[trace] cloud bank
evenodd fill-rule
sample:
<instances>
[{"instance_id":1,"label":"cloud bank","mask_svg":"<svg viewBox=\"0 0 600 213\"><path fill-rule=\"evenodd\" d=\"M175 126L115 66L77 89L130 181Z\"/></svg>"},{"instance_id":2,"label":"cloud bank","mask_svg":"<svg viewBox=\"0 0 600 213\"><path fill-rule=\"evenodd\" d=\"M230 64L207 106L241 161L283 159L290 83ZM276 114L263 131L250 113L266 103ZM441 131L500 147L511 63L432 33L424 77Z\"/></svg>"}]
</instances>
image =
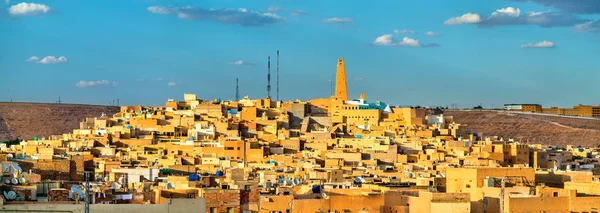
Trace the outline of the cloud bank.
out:
<instances>
[{"instance_id":1,"label":"cloud bank","mask_svg":"<svg viewBox=\"0 0 600 213\"><path fill-rule=\"evenodd\" d=\"M248 27L259 27L276 24L284 23L285 19L274 13L269 12L265 13L260 13L255 11L251 11L244 8L239 8L235 9L231 8L219 9L208 9L192 7L188 6L175 8L171 7L155 6L151 6L146 9L152 13L162 15L174 15L181 19L214 21L223 24L233 24Z\"/></svg>"},{"instance_id":2,"label":"cloud bank","mask_svg":"<svg viewBox=\"0 0 600 213\"><path fill-rule=\"evenodd\" d=\"M563 11L571 13L588 14L600 14L600 1L596 0L515 0L513 1L528 2L532 2L541 4L547 7L551 7L559 9Z\"/></svg>"},{"instance_id":3,"label":"cloud bank","mask_svg":"<svg viewBox=\"0 0 600 213\"><path fill-rule=\"evenodd\" d=\"M542 27L561 27L572 26L589 21L588 19L583 19L571 14L556 12L526 12L524 15L519 8L508 7L496 10L489 16L483 19L479 14L471 13L467 13L458 17L453 17L443 22L447 25L471 24L475 24L481 27L490 27L506 25L536 25Z\"/></svg>"}]
</instances>

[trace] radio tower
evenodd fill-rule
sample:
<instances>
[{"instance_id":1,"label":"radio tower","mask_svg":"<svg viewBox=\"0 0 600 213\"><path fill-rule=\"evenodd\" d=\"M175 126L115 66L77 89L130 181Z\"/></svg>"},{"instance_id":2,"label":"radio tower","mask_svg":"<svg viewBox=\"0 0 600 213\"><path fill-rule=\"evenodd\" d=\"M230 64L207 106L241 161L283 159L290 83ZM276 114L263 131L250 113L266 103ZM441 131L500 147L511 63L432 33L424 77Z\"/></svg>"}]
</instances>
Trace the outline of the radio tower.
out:
<instances>
[{"instance_id":1,"label":"radio tower","mask_svg":"<svg viewBox=\"0 0 600 213\"><path fill-rule=\"evenodd\" d=\"M277 99L275 100L279 101L280 100L279 97L279 50L277 50L277 92L276 90L277 94Z\"/></svg>"},{"instance_id":2,"label":"radio tower","mask_svg":"<svg viewBox=\"0 0 600 213\"><path fill-rule=\"evenodd\" d=\"M239 91L238 78L236 78L236 91L235 100L236 102L240 100L239 95Z\"/></svg>"},{"instance_id":3,"label":"radio tower","mask_svg":"<svg viewBox=\"0 0 600 213\"><path fill-rule=\"evenodd\" d=\"M268 68L267 83L267 98L271 99L270 93L271 89L270 82L270 56L268 56Z\"/></svg>"}]
</instances>

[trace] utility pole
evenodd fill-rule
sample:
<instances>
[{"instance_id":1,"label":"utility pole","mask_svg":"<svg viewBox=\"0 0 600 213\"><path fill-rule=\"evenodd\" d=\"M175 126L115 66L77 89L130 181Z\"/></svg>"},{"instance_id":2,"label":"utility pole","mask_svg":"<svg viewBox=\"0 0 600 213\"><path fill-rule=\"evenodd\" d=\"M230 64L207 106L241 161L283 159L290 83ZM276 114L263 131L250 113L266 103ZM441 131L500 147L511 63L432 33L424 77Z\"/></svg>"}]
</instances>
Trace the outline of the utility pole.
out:
<instances>
[{"instance_id":1,"label":"utility pole","mask_svg":"<svg viewBox=\"0 0 600 213\"><path fill-rule=\"evenodd\" d=\"M119 101L121 100L117 99L117 106L120 106Z\"/></svg>"},{"instance_id":2,"label":"utility pole","mask_svg":"<svg viewBox=\"0 0 600 213\"><path fill-rule=\"evenodd\" d=\"M333 86L332 81L333 80L329 79L330 87L330 96L333 96Z\"/></svg>"},{"instance_id":3,"label":"utility pole","mask_svg":"<svg viewBox=\"0 0 600 213\"><path fill-rule=\"evenodd\" d=\"M504 213L505 197L505 188L506 178L504 177L502 177L501 182L501 186L500 201L500 213Z\"/></svg>"},{"instance_id":4,"label":"utility pole","mask_svg":"<svg viewBox=\"0 0 600 213\"><path fill-rule=\"evenodd\" d=\"M85 188L85 213L90 213L90 189L89 176L90 172L88 171L84 171L86 183Z\"/></svg>"}]
</instances>

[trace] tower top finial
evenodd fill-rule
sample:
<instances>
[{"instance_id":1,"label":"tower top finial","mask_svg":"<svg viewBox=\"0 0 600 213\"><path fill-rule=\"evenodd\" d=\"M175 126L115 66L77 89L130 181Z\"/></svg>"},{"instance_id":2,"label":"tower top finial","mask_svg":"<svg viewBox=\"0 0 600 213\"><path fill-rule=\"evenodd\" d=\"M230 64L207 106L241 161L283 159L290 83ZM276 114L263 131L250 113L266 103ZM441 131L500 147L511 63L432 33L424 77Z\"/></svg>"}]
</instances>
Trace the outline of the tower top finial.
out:
<instances>
[{"instance_id":1,"label":"tower top finial","mask_svg":"<svg viewBox=\"0 0 600 213\"><path fill-rule=\"evenodd\" d=\"M360 95L360 99L363 100L365 99L365 96L363 91Z\"/></svg>"}]
</instances>

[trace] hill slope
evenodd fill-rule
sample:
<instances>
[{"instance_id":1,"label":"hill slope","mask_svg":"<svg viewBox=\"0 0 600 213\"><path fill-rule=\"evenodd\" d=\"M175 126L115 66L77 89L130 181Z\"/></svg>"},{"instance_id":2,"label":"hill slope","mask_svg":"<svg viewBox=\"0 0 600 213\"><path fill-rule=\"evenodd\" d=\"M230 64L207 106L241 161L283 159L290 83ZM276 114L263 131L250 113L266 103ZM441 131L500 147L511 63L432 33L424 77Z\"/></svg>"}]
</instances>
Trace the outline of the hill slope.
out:
<instances>
[{"instance_id":1,"label":"hill slope","mask_svg":"<svg viewBox=\"0 0 600 213\"><path fill-rule=\"evenodd\" d=\"M0 102L0 141L5 140L13 139L18 136L24 139L31 139L35 136L44 137L72 132L73 129L79 128L79 122L88 117L99 117L103 112L110 116L119 111L119 107L109 106L66 104L29 103L12 103Z\"/></svg>"},{"instance_id":2,"label":"hill slope","mask_svg":"<svg viewBox=\"0 0 600 213\"><path fill-rule=\"evenodd\" d=\"M512 114L504 112L482 111L445 111L443 115L448 115L453 116L456 122L463 125L474 133L483 133L484 136L491 136L495 135L507 138L512 138L527 143L537 143L562 146L570 145L597 146L600 142L600 120L592 120L535 115Z\"/></svg>"}]
</instances>

